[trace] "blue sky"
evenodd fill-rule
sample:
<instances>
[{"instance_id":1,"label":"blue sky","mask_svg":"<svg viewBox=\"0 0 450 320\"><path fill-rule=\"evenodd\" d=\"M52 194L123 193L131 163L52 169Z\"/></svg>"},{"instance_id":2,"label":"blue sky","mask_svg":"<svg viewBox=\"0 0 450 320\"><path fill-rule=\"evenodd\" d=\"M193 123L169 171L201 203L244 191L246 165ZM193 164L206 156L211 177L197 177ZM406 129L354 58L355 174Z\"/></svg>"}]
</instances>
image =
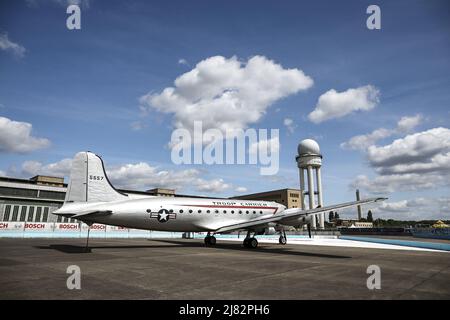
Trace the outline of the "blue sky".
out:
<instances>
[{"instance_id":1,"label":"blue sky","mask_svg":"<svg viewBox=\"0 0 450 320\"><path fill-rule=\"evenodd\" d=\"M22 51L10 47L0 50L0 116L13 121L32 124L31 136L49 140L47 145L24 152L0 145L0 170L5 175L26 176L39 170L52 174L49 164L56 164L82 150L91 150L101 155L109 168L118 171L113 176L119 185L143 188L167 184L173 174L183 193L228 196L238 194L237 187L245 188L250 193L273 189L298 186L298 173L295 160L297 142L312 137L318 141L324 156L323 177L326 204L354 199L354 180L363 174L370 181L360 187L366 195L376 193L383 186L393 205L384 207L380 215L416 217L425 214L434 217L445 217L450 213L448 182L418 184L410 175L426 172L431 180L445 176L448 135L446 131L436 133L434 143L443 147L425 158L417 156L414 163L433 163L432 169L403 171L400 184L376 170L386 169L387 164L376 164L377 148L371 156L364 150L344 149L341 144L358 135L366 135L380 128L395 130L402 117L417 117L417 123L407 131L393 133L374 142L375 148L389 146L396 140L437 128L449 128L450 75L449 6L448 1L376 1L381 9L381 30L368 30L366 9L373 1L156 1L81 1L81 30L67 30L66 25L66 1L2 1L0 5L0 34L11 43L21 46ZM261 118L247 127L280 129L280 173L272 178L261 176L257 167L248 165L174 166L167 145L174 126L174 115L150 108L147 115L143 115L139 98L149 93L158 94L173 84L176 78L196 67L197 63L215 56L235 57L245 65L253 56L262 56L286 69L298 69L315 81L311 87L278 99L266 107ZM379 98L371 110L351 112L342 117L315 123L307 117L318 105L319 97L333 89L339 93L369 85L377 89ZM126 166L145 162L142 173L169 172L168 179L153 184L151 179L127 185L123 180L134 175L120 175L120 168L138 170ZM285 118L293 119L295 129L291 134L283 124ZM186 170L195 169L200 173L186 174L193 184L184 182ZM437 154L445 158L437 165L432 161ZM381 175L386 184L373 186ZM415 145L415 136L401 142ZM34 166L23 167L26 161L33 161ZM210 189L197 187L203 183L211 185ZM411 158L405 158L405 164L411 164ZM141 129L132 128L137 122Z\"/></svg>"}]
</instances>

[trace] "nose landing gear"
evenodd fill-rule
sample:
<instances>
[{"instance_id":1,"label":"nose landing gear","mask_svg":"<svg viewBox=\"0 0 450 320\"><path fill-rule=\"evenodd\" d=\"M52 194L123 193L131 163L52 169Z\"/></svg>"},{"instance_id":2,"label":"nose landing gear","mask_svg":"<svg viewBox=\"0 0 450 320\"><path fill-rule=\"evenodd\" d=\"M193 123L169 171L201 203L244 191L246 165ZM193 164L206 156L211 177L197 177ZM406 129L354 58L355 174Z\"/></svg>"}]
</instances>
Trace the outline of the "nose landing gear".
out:
<instances>
[{"instance_id":1,"label":"nose landing gear","mask_svg":"<svg viewBox=\"0 0 450 320\"><path fill-rule=\"evenodd\" d=\"M216 238L214 236L210 235L209 231L208 233L204 240L205 245L208 246L210 245L213 246L216 244Z\"/></svg>"},{"instance_id":2,"label":"nose landing gear","mask_svg":"<svg viewBox=\"0 0 450 320\"><path fill-rule=\"evenodd\" d=\"M255 237L251 237L251 234L249 230L247 233L247 235L243 242L244 247L248 248L252 248L253 249L257 247L258 246L258 242L256 238Z\"/></svg>"}]
</instances>

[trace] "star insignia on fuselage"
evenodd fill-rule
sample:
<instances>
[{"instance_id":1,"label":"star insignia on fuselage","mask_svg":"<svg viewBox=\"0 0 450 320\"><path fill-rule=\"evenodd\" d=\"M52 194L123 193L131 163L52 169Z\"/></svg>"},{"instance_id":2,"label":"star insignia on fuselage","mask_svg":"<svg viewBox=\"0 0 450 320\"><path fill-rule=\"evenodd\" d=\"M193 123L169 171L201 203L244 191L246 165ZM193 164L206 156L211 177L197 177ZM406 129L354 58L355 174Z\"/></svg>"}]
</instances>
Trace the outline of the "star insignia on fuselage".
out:
<instances>
[{"instance_id":1,"label":"star insignia on fuselage","mask_svg":"<svg viewBox=\"0 0 450 320\"><path fill-rule=\"evenodd\" d=\"M156 218L160 223L164 223L171 219L176 219L176 213L170 212L166 209L162 209L157 212L153 212L149 209L146 211L150 213L150 218Z\"/></svg>"},{"instance_id":2,"label":"star insignia on fuselage","mask_svg":"<svg viewBox=\"0 0 450 320\"><path fill-rule=\"evenodd\" d=\"M160 212L158 214L158 218L157 218L159 222L164 222L168 221L169 217L169 212L168 214L167 210L160 210Z\"/></svg>"}]
</instances>

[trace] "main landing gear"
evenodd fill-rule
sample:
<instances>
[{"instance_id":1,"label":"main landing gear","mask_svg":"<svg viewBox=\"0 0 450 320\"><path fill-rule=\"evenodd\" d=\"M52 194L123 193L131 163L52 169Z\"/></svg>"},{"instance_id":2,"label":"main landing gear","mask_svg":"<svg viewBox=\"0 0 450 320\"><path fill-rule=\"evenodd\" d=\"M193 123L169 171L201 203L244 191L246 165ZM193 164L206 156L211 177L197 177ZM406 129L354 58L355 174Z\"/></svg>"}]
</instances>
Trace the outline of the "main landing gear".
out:
<instances>
[{"instance_id":1,"label":"main landing gear","mask_svg":"<svg viewBox=\"0 0 450 320\"><path fill-rule=\"evenodd\" d=\"M255 237L251 237L251 234L249 230L247 233L247 235L243 242L244 247L248 248L252 248L253 249L257 247L258 246L258 242L256 238Z\"/></svg>"},{"instance_id":2,"label":"main landing gear","mask_svg":"<svg viewBox=\"0 0 450 320\"><path fill-rule=\"evenodd\" d=\"M212 246L216 244L216 238L214 236L210 235L209 231L208 233L204 240L205 245L210 245Z\"/></svg>"},{"instance_id":3,"label":"main landing gear","mask_svg":"<svg viewBox=\"0 0 450 320\"><path fill-rule=\"evenodd\" d=\"M280 244L285 245L287 243L287 239L286 235L285 230L283 230L280 232L279 243Z\"/></svg>"}]
</instances>

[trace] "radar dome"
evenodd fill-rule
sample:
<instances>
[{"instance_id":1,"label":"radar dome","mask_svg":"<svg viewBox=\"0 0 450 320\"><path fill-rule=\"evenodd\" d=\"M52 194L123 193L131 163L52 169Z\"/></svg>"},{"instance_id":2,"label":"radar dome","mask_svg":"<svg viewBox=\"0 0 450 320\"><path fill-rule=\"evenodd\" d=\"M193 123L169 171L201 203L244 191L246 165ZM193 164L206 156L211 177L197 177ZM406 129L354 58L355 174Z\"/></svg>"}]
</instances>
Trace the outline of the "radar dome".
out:
<instances>
[{"instance_id":1,"label":"radar dome","mask_svg":"<svg viewBox=\"0 0 450 320\"><path fill-rule=\"evenodd\" d=\"M320 148L317 142L311 139L305 139L300 142L298 146L298 154L301 155L320 155Z\"/></svg>"}]
</instances>

